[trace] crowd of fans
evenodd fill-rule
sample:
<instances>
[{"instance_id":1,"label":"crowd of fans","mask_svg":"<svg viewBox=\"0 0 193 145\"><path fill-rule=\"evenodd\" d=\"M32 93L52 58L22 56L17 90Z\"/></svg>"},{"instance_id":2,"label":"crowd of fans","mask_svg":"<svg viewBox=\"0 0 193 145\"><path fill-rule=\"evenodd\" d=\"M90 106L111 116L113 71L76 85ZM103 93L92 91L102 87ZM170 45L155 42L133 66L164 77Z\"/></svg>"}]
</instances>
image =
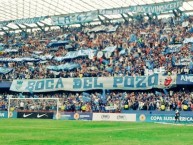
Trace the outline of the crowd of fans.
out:
<instances>
[{"instance_id":1,"label":"crowd of fans","mask_svg":"<svg viewBox=\"0 0 193 145\"><path fill-rule=\"evenodd\" d=\"M102 31L88 31L98 26L87 26L76 28L61 29L45 31L46 32L38 31L28 33L10 34L6 34L1 37L0 43L6 44L6 49L1 51L0 55L0 67L5 68L10 68L13 70L6 73L0 73L0 80L27 79L56 78L63 77L63 78L74 77L129 76L139 76L151 74L157 69L164 68L163 74L193 74L192 53L192 43L183 43L184 39L193 37L191 21L193 21L190 17L182 20L171 18L158 20L158 19L134 21L127 23L121 23L109 24L105 27L111 27L116 26L115 31L108 32ZM0 95L0 110L8 110L8 97L16 98L21 97L48 98L59 98L59 109L62 111L76 111L99 112L119 112L124 109L127 110L169 110L184 109L183 106L186 105L188 111L193 110L193 96L192 92L173 91L172 94L166 94L152 90L152 92L132 92L110 91L105 94L97 92L69 93L65 92L36 94L7 94L5 93ZM56 110L57 100L36 100L14 100L10 103L12 111L13 110ZM89 50L87 49L95 50L94 56L84 56L58 61L55 57L64 57L68 52L80 50ZM48 66L58 66L67 63L76 63L80 66L69 70L62 70L54 71L48 68ZM25 58L23 57L33 58L38 56L53 56L40 61L11 61L13 58ZM110 53L110 57L102 56L97 56L98 52L103 50L107 47L113 47L114 45L116 49ZM57 47L47 47L50 42L65 41L68 43ZM185 63L180 63L181 58L189 61ZM11 58L10 61L3 61L1 58ZM182 22L186 22L187 25L182 25ZM10 51L15 49L18 51ZM172 45L177 48L172 48ZM10 50L6 51L7 47Z\"/></svg>"},{"instance_id":2,"label":"crowd of fans","mask_svg":"<svg viewBox=\"0 0 193 145\"><path fill-rule=\"evenodd\" d=\"M106 26L118 26L116 31L107 32L101 31L94 32L89 30L97 26L85 26L85 27L51 30L44 32L40 31L30 32L32 33L7 34L3 36L0 42L7 45L8 49L16 49L19 51L1 51L1 55L0 58L24 58L22 57L34 58L34 54L44 56L49 55L54 56L51 58L46 58L48 60L31 62L27 61L8 61L10 62L0 61L0 67L10 68L14 69L8 73L0 74L0 80L27 79L69 77L85 77L106 76L104 77L113 76L135 76L148 75L147 71L157 69L164 68L164 72L173 74L180 73L192 73L192 65L190 62L180 65L179 61L181 58L192 61L192 48L191 43L183 44L184 39L192 37L191 28L192 19L183 20L190 23L185 27L183 26L181 21L170 18L165 20L159 19L161 20L156 19L151 21L146 20L134 21L127 23L122 23L110 24ZM56 61L55 57L60 57L65 56L69 51L84 50L88 49L97 50L93 58L86 56L79 57L71 59L65 59L61 61ZM69 70L65 70L53 71L47 68L50 66L57 66L66 63L75 63L79 64L79 67ZM107 59L104 54L102 57L97 57L97 53L110 46L115 46L116 48L111 54ZM67 41L67 45L60 46L53 48L48 48L47 45L54 40L55 41ZM172 49L172 52L166 52L172 44L182 44L177 51Z\"/></svg>"},{"instance_id":3,"label":"crowd of fans","mask_svg":"<svg viewBox=\"0 0 193 145\"><path fill-rule=\"evenodd\" d=\"M7 110L8 106L8 97L15 98L27 98L32 97L38 99L11 99L10 104L10 110L20 110L43 111L48 111L52 110L56 111L57 107L57 100L45 99L44 101L37 98L59 98L58 106L60 111L75 111L98 112L120 112L123 110L160 110L173 111L177 109L180 110L193 111L193 91L171 91L167 94L158 91L140 92L134 92L126 91L128 92L114 91L106 92L105 94L96 91L90 93L82 92L84 93L61 92L37 94L0 94L0 110Z\"/></svg>"}]
</instances>

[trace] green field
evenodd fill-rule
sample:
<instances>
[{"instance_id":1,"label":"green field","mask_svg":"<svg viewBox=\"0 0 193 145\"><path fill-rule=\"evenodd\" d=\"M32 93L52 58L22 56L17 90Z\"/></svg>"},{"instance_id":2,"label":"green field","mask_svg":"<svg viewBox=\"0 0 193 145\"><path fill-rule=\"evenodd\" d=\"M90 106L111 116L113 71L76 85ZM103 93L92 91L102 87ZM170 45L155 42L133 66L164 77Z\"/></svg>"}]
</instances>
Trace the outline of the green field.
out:
<instances>
[{"instance_id":1,"label":"green field","mask_svg":"<svg viewBox=\"0 0 193 145\"><path fill-rule=\"evenodd\" d=\"M44 120L37 120L15 119L0 119L0 145L50 145L112 145L193 145L193 126L189 126L181 125L183 126L171 125L167 125L151 123L139 123L117 122L102 122L80 121Z\"/></svg>"}]
</instances>

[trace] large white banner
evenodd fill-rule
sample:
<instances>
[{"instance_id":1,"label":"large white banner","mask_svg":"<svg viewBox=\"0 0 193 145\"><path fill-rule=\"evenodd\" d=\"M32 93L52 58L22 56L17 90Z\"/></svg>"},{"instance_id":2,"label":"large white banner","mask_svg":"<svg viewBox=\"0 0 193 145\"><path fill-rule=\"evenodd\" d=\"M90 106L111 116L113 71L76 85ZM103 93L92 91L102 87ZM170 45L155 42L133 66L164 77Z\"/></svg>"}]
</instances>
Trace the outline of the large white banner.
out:
<instances>
[{"instance_id":1,"label":"large white banner","mask_svg":"<svg viewBox=\"0 0 193 145\"><path fill-rule=\"evenodd\" d=\"M185 38L183 42L183 43L187 44L185 43L193 43L193 37L189 38Z\"/></svg>"},{"instance_id":2,"label":"large white banner","mask_svg":"<svg viewBox=\"0 0 193 145\"><path fill-rule=\"evenodd\" d=\"M163 76L156 74L152 74L154 75L146 76L141 76L133 77L129 76L121 77L95 77L75 78L57 78L43 79L31 80L33 79L25 80L13 80L12 84L10 88L11 91L22 92L46 92L63 90L68 91L81 91L101 89L122 90L145 90L155 88L166 88L171 87L176 84L176 76Z\"/></svg>"},{"instance_id":3,"label":"large white banner","mask_svg":"<svg viewBox=\"0 0 193 145\"><path fill-rule=\"evenodd\" d=\"M182 6L183 4L183 0L177 0L175 1L165 2L163 3L159 3L144 5L131 6L127 7L119 8L107 9L103 9L99 10L99 14L107 15L111 15L120 14L131 12L136 13L152 13L161 14L159 13L170 11L178 8Z\"/></svg>"},{"instance_id":4,"label":"large white banner","mask_svg":"<svg viewBox=\"0 0 193 145\"><path fill-rule=\"evenodd\" d=\"M151 88L154 86L155 82L150 82L150 80L148 84L148 81L146 77L139 79L140 78L134 80L134 77L114 77L104 78L105 77L98 78L94 78L91 77L87 78L61 78L49 79L29 80L13 80L10 90L14 91L25 92L45 92L62 90L73 91L82 91L96 89L139 89L141 88L146 89Z\"/></svg>"},{"instance_id":5,"label":"large white banner","mask_svg":"<svg viewBox=\"0 0 193 145\"><path fill-rule=\"evenodd\" d=\"M89 12L79 13L63 16L52 16L51 19L53 25L67 25L76 24L90 22L97 18L98 16L98 11L93 11Z\"/></svg>"},{"instance_id":6,"label":"large white banner","mask_svg":"<svg viewBox=\"0 0 193 145\"><path fill-rule=\"evenodd\" d=\"M165 76L159 75L159 88L163 88L164 89L165 88L169 88L175 85L176 85L176 83L177 75L167 76Z\"/></svg>"},{"instance_id":7,"label":"large white banner","mask_svg":"<svg viewBox=\"0 0 193 145\"><path fill-rule=\"evenodd\" d=\"M135 122L136 120L136 114L131 114L115 113L93 113L93 121L122 121Z\"/></svg>"}]
</instances>

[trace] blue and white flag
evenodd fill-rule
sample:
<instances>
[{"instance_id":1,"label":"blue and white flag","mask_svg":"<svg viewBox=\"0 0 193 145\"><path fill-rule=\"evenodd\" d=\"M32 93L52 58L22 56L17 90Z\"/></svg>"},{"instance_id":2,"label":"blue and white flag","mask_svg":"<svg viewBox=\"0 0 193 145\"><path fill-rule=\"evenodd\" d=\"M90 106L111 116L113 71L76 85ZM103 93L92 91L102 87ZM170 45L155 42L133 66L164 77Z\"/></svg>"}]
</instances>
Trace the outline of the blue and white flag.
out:
<instances>
[{"instance_id":1,"label":"blue and white flag","mask_svg":"<svg viewBox=\"0 0 193 145\"><path fill-rule=\"evenodd\" d=\"M101 51L108 52L114 52L117 47L118 46L109 46L107 47L103 50Z\"/></svg>"},{"instance_id":2,"label":"blue and white flag","mask_svg":"<svg viewBox=\"0 0 193 145\"><path fill-rule=\"evenodd\" d=\"M21 61L33 62L34 61L39 61L39 59L32 58L28 57L23 57L25 58L21 58Z\"/></svg>"},{"instance_id":3,"label":"blue and white flag","mask_svg":"<svg viewBox=\"0 0 193 145\"><path fill-rule=\"evenodd\" d=\"M162 96L162 93L158 91L155 91L155 95L158 96Z\"/></svg>"},{"instance_id":4,"label":"blue and white flag","mask_svg":"<svg viewBox=\"0 0 193 145\"><path fill-rule=\"evenodd\" d=\"M23 58L13 58L15 59L11 59L11 61L15 62L19 62L23 61Z\"/></svg>"},{"instance_id":5,"label":"blue and white flag","mask_svg":"<svg viewBox=\"0 0 193 145\"><path fill-rule=\"evenodd\" d=\"M36 54L40 55L38 54L43 54L43 51L35 51L32 53Z\"/></svg>"},{"instance_id":6,"label":"blue and white flag","mask_svg":"<svg viewBox=\"0 0 193 145\"><path fill-rule=\"evenodd\" d=\"M189 33L193 33L193 29L192 27L189 31Z\"/></svg>"},{"instance_id":7,"label":"blue and white flag","mask_svg":"<svg viewBox=\"0 0 193 145\"><path fill-rule=\"evenodd\" d=\"M126 52L125 48L124 50L123 48L119 53L120 55L124 55Z\"/></svg>"},{"instance_id":8,"label":"blue and white flag","mask_svg":"<svg viewBox=\"0 0 193 145\"><path fill-rule=\"evenodd\" d=\"M137 36L135 34L131 34L130 37L130 42L136 42L137 40Z\"/></svg>"},{"instance_id":9,"label":"blue and white flag","mask_svg":"<svg viewBox=\"0 0 193 145\"><path fill-rule=\"evenodd\" d=\"M56 47L53 47L48 50L55 51L56 51L60 48Z\"/></svg>"},{"instance_id":10,"label":"blue and white flag","mask_svg":"<svg viewBox=\"0 0 193 145\"><path fill-rule=\"evenodd\" d=\"M193 37L189 38L184 38L186 39L182 42L185 43L193 43Z\"/></svg>"},{"instance_id":11,"label":"blue and white flag","mask_svg":"<svg viewBox=\"0 0 193 145\"><path fill-rule=\"evenodd\" d=\"M88 97L84 96L82 96L82 97L83 102L87 103L85 102L90 102L92 100Z\"/></svg>"},{"instance_id":12,"label":"blue and white flag","mask_svg":"<svg viewBox=\"0 0 193 145\"><path fill-rule=\"evenodd\" d=\"M13 59L10 58L0 58L0 62L9 62Z\"/></svg>"},{"instance_id":13,"label":"blue and white flag","mask_svg":"<svg viewBox=\"0 0 193 145\"><path fill-rule=\"evenodd\" d=\"M66 54L65 56L61 57L55 57L54 60L58 61L62 61L66 59L72 59L83 56L88 56L92 53L94 52L95 54L96 50L88 49L85 50L71 51Z\"/></svg>"},{"instance_id":14,"label":"blue and white flag","mask_svg":"<svg viewBox=\"0 0 193 145\"><path fill-rule=\"evenodd\" d=\"M105 90L104 88L102 94L98 94L98 98L100 98L100 100L104 103L106 103L106 97Z\"/></svg>"},{"instance_id":15,"label":"blue and white flag","mask_svg":"<svg viewBox=\"0 0 193 145\"><path fill-rule=\"evenodd\" d=\"M184 66L188 65L188 67L191 61L192 63L192 59L190 58L182 58L176 62L175 63L176 66Z\"/></svg>"},{"instance_id":16,"label":"blue and white flag","mask_svg":"<svg viewBox=\"0 0 193 145\"><path fill-rule=\"evenodd\" d=\"M85 92L83 92L82 96L82 100L84 103L92 101L91 100L91 98L89 96L91 95Z\"/></svg>"},{"instance_id":17,"label":"blue and white flag","mask_svg":"<svg viewBox=\"0 0 193 145\"><path fill-rule=\"evenodd\" d=\"M16 49L5 49L4 52L9 53L13 53L13 52L17 53L19 51Z\"/></svg>"},{"instance_id":18,"label":"blue and white flag","mask_svg":"<svg viewBox=\"0 0 193 145\"><path fill-rule=\"evenodd\" d=\"M154 63L152 61L148 60L147 62L146 60L146 67L151 70L154 68Z\"/></svg>"},{"instance_id":19,"label":"blue and white flag","mask_svg":"<svg viewBox=\"0 0 193 145\"><path fill-rule=\"evenodd\" d=\"M108 32L115 32L117 30L118 26L118 25L115 26L111 25L107 26L101 25L99 26L97 26L89 30L85 30L88 32L101 32L99 31Z\"/></svg>"},{"instance_id":20,"label":"blue and white flag","mask_svg":"<svg viewBox=\"0 0 193 145\"><path fill-rule=\"evenodd\" d=\"M19 98L25 98L25 96L21 93L19 93Z\"/></svg>"},{"instance_id":21,"label":"blue and white flag","mask_svg":"<svg viewBox=\"0 0 193 145\"><path fill-rule=\"evenodd\" d=\"M0 74L5 74L10 73L13 69L12 68L0 67Z\"/></svg>"},{"instance_id":22,"label":"blue and white flag","mask_svg":"<svg viewBox=\"0 0 193 145\"><path fill-rule=\"evenodd\" d=\"M86 92L83 92L82 95L85 96L90 96L90 94Z\"/></svg>"},{"instance_id":23,"label":"blue and white flag","mask_svg":"<svg viewBox=\"0 0 193 145\"><path fill-rule=\"evenodd\" d=\"M48 62L49 61L41 61L38 63L44 64Z\"/></svg>"},{"instance_id":24,"label":"blue and white flag","mask_svg":"<svg viewBox=\"0 0 193 145\"><path fill-rule=\"evenodd\" d=\"M45 55L34 55L36 54L32 55L34 58L39 59L44 61L46 60L50 60L54 57L53 56L49 54Z\"/></svg>"},{"instance_id":25,"label":"blue and white flag","mask_svg":"<svg viewBox=\"0 0 193 145\"><path fill-rule=\"evenodd\" d=\"M0 51L4 50L4 46L6 46L2 43L0 43Z\"/></svg>"},{"instance_id":26,"label":"blue and white flag","mask_svg":"<svg viewBox=\"0 0 193 145\"><path fill-rule=\"evenodd\" d=\"M39 61L39 59L32 58L28 57L23 57L25 58L0 58L0 62L19 62L23 61L30 62Z\"/></svg>"},{"instance_id":27,"label":"blue and white flag","mask_svg":"<svg viewBox=\"0 0 193 145\"><path fill-rule=\"evenodd\" d=\"M69 49L73 48L72 45L67 45L66 44L65 49Z\"/></svg>"},{"instance_id":28,"label":"blue and white flag","mask_svg":"<svg viewBox=\"0 0 193 145\"><path fill-rule=\"evenodd\" d=\"M63 46L69 43L69 41L59 41L55 42L51 42L46 46L49 47L54 47Z\"/></svg>"},{"instance_id":29,"label":"blue and white flag","mask_svg":"<svg viewBox=\"0 0 193 145\"><path fill-rule=\"evenodd\" d=\"M89 30L89 32L96 32L105 31L106 30L106 26L102 25L98 26L97 26Z\"/></svg>"},{"instance_id":30,"label":"blue and white flag","mask_svg":"<svg viewBox=\"0 0 193 145\"><path fill-rule=\"evenodd\" d=\"M178 52L181 50L179 49L183 46L180 44L176 44L178 45L169 45L165 50L165 54L168 54Z\"/></svg>"},{"instance_id":31,"label":"blue and white flag","mask_svg":"<svg viewBox=\"0 0 193 145\"><path fill-rule=\"evenodd\" d=\"M68 71L71 70L81 67L80 66L79 64L71 63L67 63L65 64L64 64L56 66L48 66L47 69L55 71L68 70Z\"/></svg>"},{"instance_id":32,"label":"blue and white flag","mask_svg":"<svg viewBox=\"0 0 193 145\"><path fill-rule=\"evenodd\" d=\"M115 32L117 30L118 26L119 25L114 26L110 25L111 26L107 26L106 25L107 29L106 28L107 32Z\"/></svg>"},{"instance_id":33,"label":"blue and white flag","mask_svg":"<svg viewBox=\"0 0 193 145\"><path fill-rule=\"evenodd\" d=\"M174 67L177 59L176 58L173 54L172 59L172 66Z\"/></svg>"},{"instance_id":34,"label":"blue and white flag","mask_svg":"<svg viewBox=\"0 0 193 145\"><path fill-rule=\"evenodd\" d=\"M190 62L189 65L189 69L191 69L192 71L193 67L193 62Z\"/></svg>"},{"instance_id":35,"label":"blue and white flag","mask_svg":"<svg viewBox=\"0 0 193 145\"><path fill-rule=\"evenodd\" d=\"M169 95L168 91L165 89L163 89L165 95Z\"/></svg>"},{"instance_id":36,"label":"blue and white flag","mask_svg":"<svg viewBox=\"0 0 193 145\"><path fill-rule=\"evenodd\" d=\"M59 61L63 61L64 59L64 57L54 57L54 60Z\"/></svg>"}]
</instances>

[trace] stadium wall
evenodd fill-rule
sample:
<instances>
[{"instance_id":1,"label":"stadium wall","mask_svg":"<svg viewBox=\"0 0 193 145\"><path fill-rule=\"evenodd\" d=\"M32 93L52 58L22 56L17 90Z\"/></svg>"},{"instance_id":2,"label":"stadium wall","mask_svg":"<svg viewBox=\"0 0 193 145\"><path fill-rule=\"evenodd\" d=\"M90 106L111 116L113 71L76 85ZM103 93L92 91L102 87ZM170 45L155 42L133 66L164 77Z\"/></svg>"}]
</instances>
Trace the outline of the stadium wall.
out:
<instances>
[{"instance_id":1,"label":"stadium wall","mask_svg":"<svg viewBox=\"0 0 193 145\"><path fill-rule=\"evenodd\" d=\"M175 122L175 120L174 113L172 114L137 114L137 116L136 121L139 122L158 122L171 123ZM186 123L193 123L193 114L189 114L189 113L186 115L181 115L180 120L181 122Z\"/></svg>"},{"instance_id":2,"label":"stadium wall","mask_svg":"<svg viewBox=\"0 0 193 145\"><path fill-rule=\"evenodd\" d=\"M8 112L6 111L0 111L0 118L8 118ZM11 117L9 118L17 118L17 112L10 112L9 116Z\"/></svg>"},{"instance_id":3,"label":"stadium wall","mask_svg":"<svg viewBox=\"0 0 193 145\"><path fill-rule=\"evenodd\" d=\"M80 112L81 113L67 112L61 112L58 114L55 113L53 119L66 120L93 120L93 114L95 113L90 113L84 112L86 113Z\"/></svg>"},{"instance_id":4,"label":"stadium wall","mask_svg":"<svg viewBox=\"0 0 193 145\"><path fill-rule=\"evenodd\" d=\"M11 86L12 82L2 81L4 82L0 82L0 88L3 89L9 89Z\"/></svg>"},{"instance_id":5,"label":"stadium wall","mask_svg":"<svg viewBox=\"0 0 193 145\"><path fill-rule=\"evenodd\" d=\"M17 118L32 119L53 119L53 117L54 113L52 112L27 112L23 111L21 112L17 112Z\"/></svg>"},{"instance_id":6,"label":"stadium wall","mask_svg":"<svg viewBox=\"0 0 193 145\"><path fill-rule=\"evenodd\" d=\"M10 118L14 118L33 119L52 119L57 120L55 119L64 120L77 120L96 121L116 121L135 122L156 122L173 123L175 120L175 112L173 111L129 111L126 113L100 113L80 112L61 112L58 114L51 112L32 112L26 111L28 112L22 111L24 112L10 112ZM193 123L193 113L190 111L182 111L181 114L180 121L183 123ZM0 118L8 118L8 112L6 111L0 111Z\"/></svg>"}]
</instances>

